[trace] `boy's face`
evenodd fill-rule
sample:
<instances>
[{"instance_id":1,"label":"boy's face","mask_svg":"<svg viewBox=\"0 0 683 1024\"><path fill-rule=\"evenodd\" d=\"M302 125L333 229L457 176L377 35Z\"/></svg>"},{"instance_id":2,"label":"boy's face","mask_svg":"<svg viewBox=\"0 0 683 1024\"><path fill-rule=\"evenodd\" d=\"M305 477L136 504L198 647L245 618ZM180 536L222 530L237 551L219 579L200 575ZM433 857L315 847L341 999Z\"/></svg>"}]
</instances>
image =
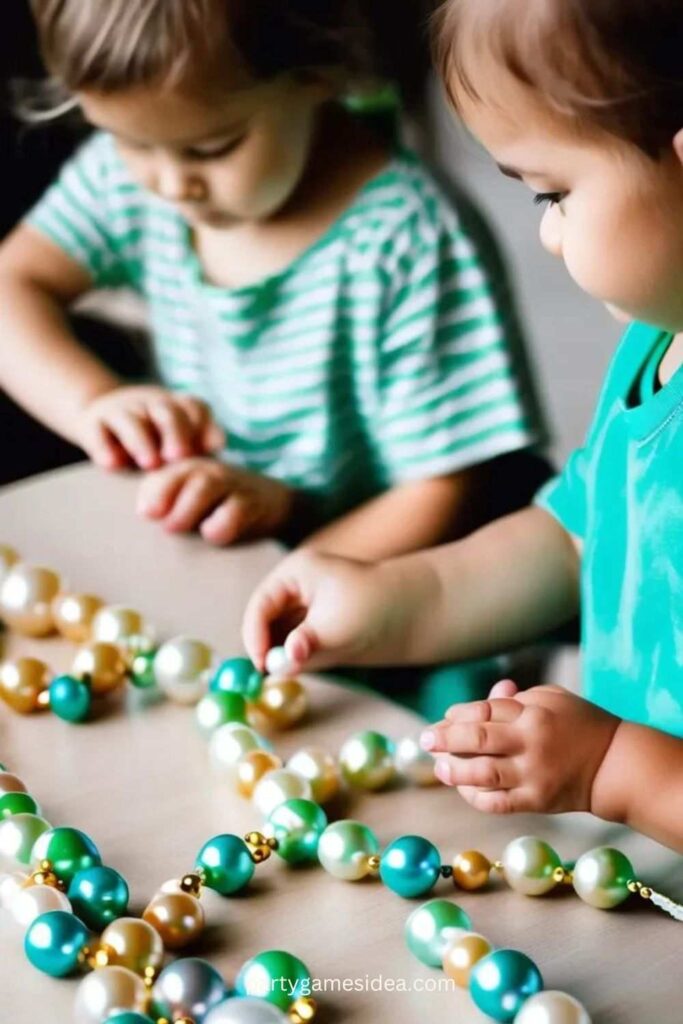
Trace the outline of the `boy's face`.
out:
<instances>
[{"instance_id":1,"label":"boy's face","mask_svg":"<svg viewBox=\"0 0 683 1024\"><path fill-rule=\"evenodd\" d=\"M139 184L177 207L190 224L203 224L218 228L245 221L260 221L273 216L286 205L300 183L309 160L316 123L316 113L325 97L320 84L305 84L284 79L255 83L244 78L209 88L199 83L176 90L148 86L110 94L88 91L77 96L87 119L94 125L112 133L128 169Z\"/></svg>"},{"instance_id":2,"label":"boy's face","mask_svg":"<svg viewBox=\"0 0 683 1024\"><path fill-rule=\"evenodd\" d=\"M596 130L583 135L567 120L544 109L529 91L506 75L489 102L458 94L458 105L470 130L481 141L504 173L520 179L537 194L537 201L545 207L540 226L541 243L551 254L562 257L569 273L582 289L603 302L618 319L636 319L677 332L683 329L683 162L676 150L683 152L683 139L658 161L651 160L634 147ZM494 96L506 97L500 104Z\"/></svg>"}]
</instances>

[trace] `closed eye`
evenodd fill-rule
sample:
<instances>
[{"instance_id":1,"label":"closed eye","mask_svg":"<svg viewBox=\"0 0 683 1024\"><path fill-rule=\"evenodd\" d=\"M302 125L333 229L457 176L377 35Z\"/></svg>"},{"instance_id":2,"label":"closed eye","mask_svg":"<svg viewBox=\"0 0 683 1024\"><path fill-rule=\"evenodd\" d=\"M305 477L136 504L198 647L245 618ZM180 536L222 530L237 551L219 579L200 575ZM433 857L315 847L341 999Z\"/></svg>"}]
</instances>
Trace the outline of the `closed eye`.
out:
<instances>
[{"instance_id":1,"label":"closed eye","mask_svg":"<svg viewBox=\"0 0 683 1024\"><path fill-rule=\"evenodd\" d=\"M534 204L539 206L548 205L550 206L560 204L567 194L566 192L548 192L546 193L539 193L535 195L533 200Z\"/></svg>"},{"instance_id":2,"label":"closed eye","mask_svg":"<svg viewBox=\"0 0 683 1024\"><path fill-rule=\"evenodd\" d=\"M195 147L189 147L184 153L185 158L190 160L205 161L220 159L235 150L246 140L246 132L241 136L209 146Z\"/></svg>"}]
</instances>

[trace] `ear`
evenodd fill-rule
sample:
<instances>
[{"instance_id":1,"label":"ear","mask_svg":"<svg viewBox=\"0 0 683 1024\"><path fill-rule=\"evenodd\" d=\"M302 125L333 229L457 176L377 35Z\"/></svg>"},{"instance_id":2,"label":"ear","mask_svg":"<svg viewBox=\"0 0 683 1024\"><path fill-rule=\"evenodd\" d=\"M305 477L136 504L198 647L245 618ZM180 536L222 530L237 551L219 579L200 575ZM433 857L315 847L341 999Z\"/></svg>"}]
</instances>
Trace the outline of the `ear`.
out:
<instances>
[{"instance_id":1,"label":"ear","mask_svg":"<svg viewBox=\"0 0 683 1024\"><path fill-rule=\"evenodd\" d=\"M683 128L681 128L674 137L673 142L673 146L674 152L682 166L683 164Z\"/></svg>"}]
</instances>

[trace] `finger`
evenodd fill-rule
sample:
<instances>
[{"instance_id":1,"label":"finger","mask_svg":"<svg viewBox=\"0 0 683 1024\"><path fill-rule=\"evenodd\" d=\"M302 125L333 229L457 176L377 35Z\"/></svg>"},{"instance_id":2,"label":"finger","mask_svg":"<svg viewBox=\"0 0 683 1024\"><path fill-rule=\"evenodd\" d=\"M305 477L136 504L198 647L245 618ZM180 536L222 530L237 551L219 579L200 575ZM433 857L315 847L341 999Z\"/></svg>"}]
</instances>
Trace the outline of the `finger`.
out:
<instances>
[{"instance_id":1,"label":"finger","mask_svg":"<svg viewBox=\"0 0 683 1024\"><path fill-rule=\"evenodd\" d=\"M196 529L225 495L225 482L203 473L195 471L190 473L179 490L172 507L164 519L164 527L172 532L184 532Z\"/></svg>"},{"instance_id":2,"label":"finger","mask_svg":"<svg viewBox=\"0 0 683 1024\"><path fill-rule=\"evenodd\" d=\"M234 494L216 508L202 523L200 527L200 533L208 542L218 545L226 545L231 544L247 534L255 519L255 512L252 502L244 495Z\"/></svg>"},{"instance_id":3,"label":"finger","mask_svg":"<svg viewBox=\"0 0 683 1024\"><path fill-rule=\"evenodd\" d=\"M90 459L101 468L109 471L124 468L128 463L127 454L118 441L101 421L96 421L91 426L87 436L83 442L83 446Z\"/></svg>"},{"instance_id":4,"label":"finger","mask_svg":"<svg viewBox=\"0 0 683 1024\"><path fill-rule=\"evenodd\" d=\"M207 453L218 451L225 447L225 433L214 419L210 408L204 401L191 396L178 396L176 400L186 413L192 428L194 445L200 452Z\"/></svg>"},{"instance_id":5,"label":"finger","mask_svg":"<svg viewBox=\"0 0 683 1024\"><path fill-rule=\"evenodd\" d=\"M201 440L202 450L207 453L214 453L222 450L227 446L226 434L219 424L212 419L209 419L201 434Z\"/></svg>"},{"instance_id":6,"label":"finger","mask_svg":"<svg viewBox=\"0 0 683 1024\"><path fill-rule=\"evenodd\" d=\"M504 814L519 813L529 809L522 791L514 788L509 790L495 791L467 786L458 786L458 792L472 807L484 813L500 815Z\"/></svg>"},{"instance_id":7,"label":"finger","mask_svg":"<svg viewBox=\"0 0 683 1024\"><path fill-rule=\"evenodd\" d=\"M177 464L170 466L164 467L145 476L139 489L136 507L139 515L155 519L165 517L170 512L185 481L189 472L188 467Z\"/></svg>"},{"instance_id":8,"label":"finger","mask_svg":"<svg viewBox=\"0 0 683 1024\"><path fill-rule=\"evenodd\" d=\"M297 615L302 620L307 611L302 604L301 595L290 587L282 578L274 576L267 579L256 591L248 603L243 620L242 634L246 649L255 665L262 671L265 667L265 660L268 650L277 644L276 626L278 622Z\"/></svg>"},{"instance_id":9,"label":"finger","mask_svg":"<svg viewBox=\"0 0 683 1024\"><path fill-rule=\"evenodd\" d=\"M468 786L492 790L509 790L520 784L518 767L512 758L486 756L465 758L441 755L436 758L435 774L442 783L451 786Z\"/></svg>"},{"instance_id":10,"label":"finger","mask_svg":"<svg viewBox=\"0 0 683 1024\"><path fill-rule=\"evenodd\" d=\"M165 461L176 461L191 456L195 451L192 426L185 409L172 400L151 402L147 411L159 434L161 446L161 454Z\"/></svg>"},{"instance_id":11,"label":"finger","mask_svg":"<svg viewBox=\"0 0 683 1024\"><path fill-rule=\"evenodd\" d=\"M445 715L447 722L470 722L509 721L517 717L519 706L518 702L512 699L497 698L467 703L457 704L448 709Z\"/></svg>"},{"instance_id":12,"label":"finger","mask_svg":"<svg viewBox=\"0 0 683 1024\"><path fill-rule=\"evenodd\" d=\"M513 753L519 750L522 742L514 723L523 711L519 706L516 716L507 721L485 722L463 722L432 726L421 734L420 741L422 748L434 753L443 752L465 756L484 754L500 755Z\"/></svg>"},{"instance_id":13,"label":"finger","mask_svg":"<svg viewBox=\"0 0 683 1024\"><path fill-rule=\"evenodd\" d=\"M514 698L520 690L517 684L512 679L506 679L498 682L493 686L489 694L489 700L495 699Z\"/></svg>"},{"instance_id":14,"label":"finger","mask_svg":"<svg viewBox=\"0 0 683 1024\"><path fill-rule=\"evenodd\" d=\"M128 411L116 414L107 424L108 429L112 432L135 463L141 468L149 470L157 468L161 463L158 445L158 440L150 422L142 415Z\"/></svg>"}]
</instances>

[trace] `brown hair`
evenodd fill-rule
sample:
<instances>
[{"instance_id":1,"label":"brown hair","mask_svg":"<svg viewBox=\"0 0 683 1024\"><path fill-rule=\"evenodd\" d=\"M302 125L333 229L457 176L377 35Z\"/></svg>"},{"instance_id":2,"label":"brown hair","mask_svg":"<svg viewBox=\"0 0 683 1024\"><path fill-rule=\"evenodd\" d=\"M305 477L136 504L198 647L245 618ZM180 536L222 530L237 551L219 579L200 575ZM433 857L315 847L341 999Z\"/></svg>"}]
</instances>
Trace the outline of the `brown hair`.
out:
<instances>
[{"instance_id":1,"label":"brown hair","mask_svg":"<svg viewBox=\"0 0 683 1024\"><path fill-rule=\"evenodd\" d=\"M660 156L683 125L683 0L446 0L435 17L435 57L453 100L458 87L475 100L483 97L475 81L477 59L483 55L506 69L520 82L542 95L544 103L559 113L586 125L593 125L631 143L653 157Z\"/></svg>"},{"instance_id":2,"label":"brown hair","mask_svg":"<svg viewBox=\"0 0 683 1024\"><path fill-rule=\"evenodd\" d=\"M350 0L31 0L44 60L55 81L71 92L92 88L109 92L157 81L175 85L196 67L210 66L234 56L257 78L270 78L286 72L337 69L351 79L358 77L378 77L395 80L409 91L424 73L428 60L428 16L435 4L428 0Z\"/></svg>"}]
</instances>

